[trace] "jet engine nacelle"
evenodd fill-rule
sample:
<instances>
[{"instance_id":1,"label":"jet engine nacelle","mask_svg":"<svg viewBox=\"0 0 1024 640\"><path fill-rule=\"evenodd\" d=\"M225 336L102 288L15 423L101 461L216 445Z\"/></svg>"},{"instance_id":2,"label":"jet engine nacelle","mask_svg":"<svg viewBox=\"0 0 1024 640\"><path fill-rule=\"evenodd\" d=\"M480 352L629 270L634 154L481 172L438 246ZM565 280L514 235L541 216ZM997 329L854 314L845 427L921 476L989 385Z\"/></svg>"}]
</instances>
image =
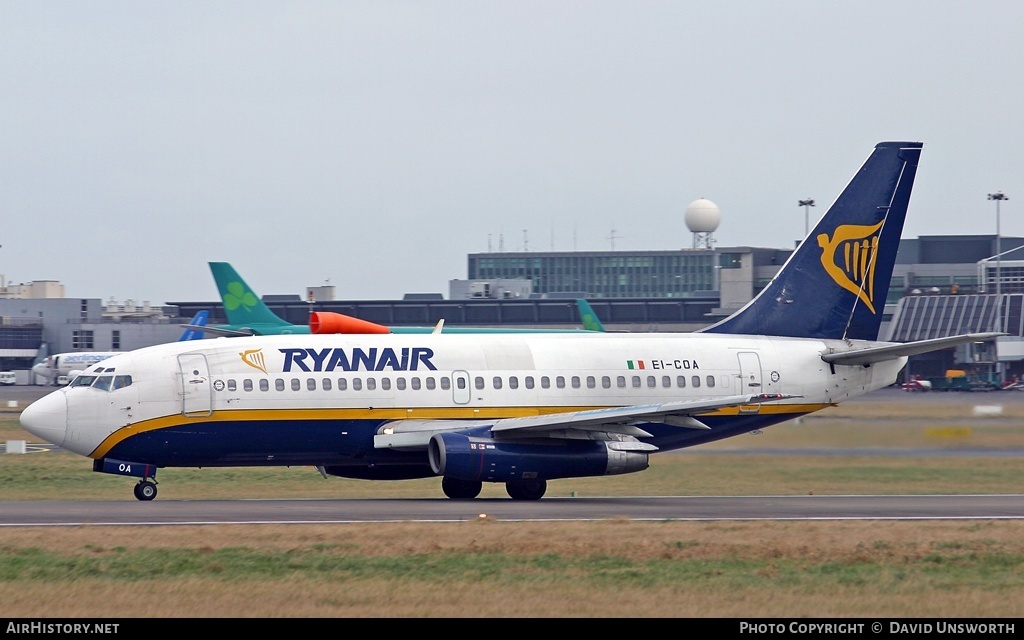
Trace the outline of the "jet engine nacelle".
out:
<instances>
[{"instance_id":1,"label":"jet engine nacelle","mask_svg":"<svg viewBox=\"0 0 1024 640\"><path fill-rule=\"evenodd\" d=\"M614 449L615 442L586 440L553 440L546 442L532 441L528 443L471 437L465 434L449 432L432 435L428 445L428 455L431 468L436 474L463 480L495 482L513 482L527 479L548 480L562 478L624 474L645 470L649 465L648 453L639 451L623 451Z\"/></svg>"}]
</instances>

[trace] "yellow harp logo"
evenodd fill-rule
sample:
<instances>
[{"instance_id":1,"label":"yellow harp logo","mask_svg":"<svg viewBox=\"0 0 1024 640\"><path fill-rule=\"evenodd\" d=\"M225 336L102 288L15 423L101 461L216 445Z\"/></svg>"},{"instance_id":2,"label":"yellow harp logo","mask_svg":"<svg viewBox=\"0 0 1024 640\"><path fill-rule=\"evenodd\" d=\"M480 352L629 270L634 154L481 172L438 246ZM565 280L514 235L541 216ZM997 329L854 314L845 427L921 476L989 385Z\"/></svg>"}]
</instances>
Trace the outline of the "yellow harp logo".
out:
<instances>
[{"instance_id":1,"label":"yellow harp logo","mask_svg":"<svg viewBox=\"0 0 1024 640\"><path fill-rule=\"evenodd\" d=\"M817 241L822 250L821 260L823 267L836 284L854 294L866 304L871 313L876 313L873 303L874 295L874 278L880 231L884 221L872 226L862 225L844 225L837 228L830 240L827 234L818 234Z\"/></svg>"},{"instance_id":2,"label":"yellow harp logo","mask_svg":"<svg viewBox=\"0 0 1024 640\"><path fill-rule=\"evenodd\" d=\"M239 354L243 362L250 366L259 370L266 374L264 356L261 349L256 349L254 350L247 350Z\"/></svg>"}]
</instances>

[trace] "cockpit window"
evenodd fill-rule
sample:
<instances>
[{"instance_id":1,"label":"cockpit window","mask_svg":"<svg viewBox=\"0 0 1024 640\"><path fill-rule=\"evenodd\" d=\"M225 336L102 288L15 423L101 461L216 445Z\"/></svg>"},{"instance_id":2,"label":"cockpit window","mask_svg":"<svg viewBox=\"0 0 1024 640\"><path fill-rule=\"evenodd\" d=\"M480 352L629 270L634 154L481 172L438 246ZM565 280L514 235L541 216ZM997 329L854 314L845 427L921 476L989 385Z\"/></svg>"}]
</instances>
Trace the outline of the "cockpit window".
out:
<instances>
[{"instance_id":1,"label":"cockpit window","mask_svg":"<svg viewBox=\"0 0 1024 640\"><path fill-rule=\"evenodd\" d=\"M99 390L107 391L111 391L130 386L133 383L131 375L92 375L80 374L73 379L69 386L74 387L92 387Z\"/></svg>"},{"instance_id":2,"label":"cockpit window","mask_svg":"<svg viewBox=\"0 0 1024 640\"><path fill-rule=\"evenodd\" d=\"M96 379L96 376L92 375L77 375L70 384L71 387L86 387L91 386Z\"/></svg>"}]
</instances>

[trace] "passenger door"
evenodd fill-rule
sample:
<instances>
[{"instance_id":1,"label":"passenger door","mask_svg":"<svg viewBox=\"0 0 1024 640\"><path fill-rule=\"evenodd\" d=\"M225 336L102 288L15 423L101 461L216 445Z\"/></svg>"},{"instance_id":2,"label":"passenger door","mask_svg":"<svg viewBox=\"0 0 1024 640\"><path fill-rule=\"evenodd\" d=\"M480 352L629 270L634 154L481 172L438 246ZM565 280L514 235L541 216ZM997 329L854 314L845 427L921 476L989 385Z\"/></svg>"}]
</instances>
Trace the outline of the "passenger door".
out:
<instances>
[{"instance_id":1,"label":"passenger door","mask_svg":"<svg viewBox=\"0 0 1024 640\"><path fill-rule=\"evenodd\" d=\"M212 414L212 387L207 360L204 355L186 353L178 356L181 379L182 407L182 414L188 417L205 417Z\"/></svg>"},{"instance_id":2,"label":"passenger door","mask_svg":"<svg viewBox=\"0 0 1024 640\"><path fill-rule=\"evenodd\" d=\"M758 394L763 393L761 364L759 355L755 352L738 352L740 394ZM759 413L760 404L742 405L739 413Z\"/></svg>"}]
</instances>

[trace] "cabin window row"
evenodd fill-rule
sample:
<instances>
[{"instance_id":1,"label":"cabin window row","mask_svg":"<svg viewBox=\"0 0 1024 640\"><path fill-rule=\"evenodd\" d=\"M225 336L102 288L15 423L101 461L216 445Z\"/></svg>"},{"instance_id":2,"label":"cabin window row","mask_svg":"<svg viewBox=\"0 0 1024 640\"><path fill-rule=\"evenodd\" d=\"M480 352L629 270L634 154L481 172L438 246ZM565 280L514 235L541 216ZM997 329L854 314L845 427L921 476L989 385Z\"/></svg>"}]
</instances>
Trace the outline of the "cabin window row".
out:
<instances>
[{"instance_id":1,"label":"cabin window row","mask_svg":"<svg viewBox=\"0 0 1024 640\"><path fill-rule=\"evenodd\" d=\"M657 376L652 375L646 376L633 375L633 376L614 376L614 387L619 389L632 388L684 388L688 386L698 388L704 385L712 389L718 384L723 387L728 387L728 377L708 375L704 376L699 375ZM613 378L609 376L569 376L557 376L553 377L541 376L539 380L541 389L556 388L561 389L569 387L575 389L585 388L594 389L598 388L609 389L613 388ZM518 376L509 376L507 383L509 389L518 389L520 382ZM492 380L492 388L501 390L505 383L501 376L494 376ZM523 386L528 389L535 389L534 376L525 376L523 380ZM475 389L481 390L485 388L485 378L478 376L474 378Z\"/></svg>"},{"instance_id":2,"label":"cabin window row","mask_svg":"<svg viewBox=\"0 0 1024 640\"><path fill-rule=\"evenodd\" d=\"M494 376L490 378L490 388L496 390L507 388L514 390L521 388L591 389L694 388L728 388L728 377L710 375L644 376L634 375L630 376L542 376L538 379L533 376ZM449 391L452 387L452 378L445 376L437 378L429 377L396 378L393 382L390 377L374 378L322 378L319 382L319 388L323 390L355 391L398 390L434 390L438 388ZM318 391L318 380L314 378L287 380L279 378L272 381L276 391L290 390L299 391L304 388L309 391ZM256 390L270 391L271 380L263 378L256 381L244 378L241 383L241 390L248 392ZM488 378L477 376L472 379L475 390L486 390ZM458 376L454 381L456 388L465 390L468 380ZM228 379L226 383L228 391L237 391L239 386L235 379Z\"/></svg>"},{"instance_id":3,"label":"cabin window row","mask_svg":"<svg viewBox=\"0 0 1024 640\"><path fill-rule=\"evenodd\" d=\"M614 377L614 387L618 389L663 388L699 388L703 385L709 388L728 388L728 377L708 375L620 376ZM588 389L612 389L613 381L611 376L593 376L541 376L538 383L541 389L557 388ZM131 375L108 375L80 375L72 382L72 386L91 386L103 390L115 390L132 384ZM452 389L452 378L445 376L436 379L431 376L422 380L418 377L394 379L394 388L401 391L406 389L419 390ZM392 390L392 378L379 378L337 378L337 389L359 391ZM497 390L506 388L515 390L520 388L520 376L492 376L491 388ZM300 391L303 387L302 380L293 377L288 384L284 378L274 379L274 390L283 391L288 387L293 391ZM270 391L270 380L263 378L256 383L251 379L244 379L241 386L244 391L251 392L258 386L261 391ZM487 389L485 376L475 376L472 384L477 391ZM524 376L521 385L529 390L537 387L535 376ZM322 378L320 388L326 391L332 390L336 383L330 378ZM306 378L304 387L310 391L317 391L318 387L316 378ZM466 378L456 377L455 386L460 389L466 389ZM238 385L233 378L227 381L227 391L237 391Z\"/></svg>"},{"instance_id":4,"label":"cabin window row","mask_svg":"<svg viewBox=\"0 0 1024 640\"><path fill-rule=\"evenodd\" d=\"M392 390L392 380L386 377L378 379L374 378L368 378L364 379L356 377L351 379L343 378L337 378L336 386L339 391L351 390L356 391L368 390ZM452 385L450 377L442 377L438 379L428 377L422 380L417 377L408 380L398 377L393 386L400 391L409 388L416 390L424 389L433 390L439 388L443 390L450 390ZM286 391L286 386L293 391L300 391L303 387L303 381L298 378L292 378L287 384L285 379L278 378L273 381L274 389L278 391ZM241 386L242 390L248 392L254 391L257 387L261 391L270 391L271 382L264 378L255 383L250 379L243 379ZM335 382L330 378L323 378L320 382L320 388L326 391L330 391L335 387ZM317 379L308 377L305 381L305 390L314 391L318 389ZM234 379L228 379L227 384L227 391L236 391L239 387ZM461 388L465 388L465 381L460 379L457 385Z\"/></svg>"}]
</instances>

